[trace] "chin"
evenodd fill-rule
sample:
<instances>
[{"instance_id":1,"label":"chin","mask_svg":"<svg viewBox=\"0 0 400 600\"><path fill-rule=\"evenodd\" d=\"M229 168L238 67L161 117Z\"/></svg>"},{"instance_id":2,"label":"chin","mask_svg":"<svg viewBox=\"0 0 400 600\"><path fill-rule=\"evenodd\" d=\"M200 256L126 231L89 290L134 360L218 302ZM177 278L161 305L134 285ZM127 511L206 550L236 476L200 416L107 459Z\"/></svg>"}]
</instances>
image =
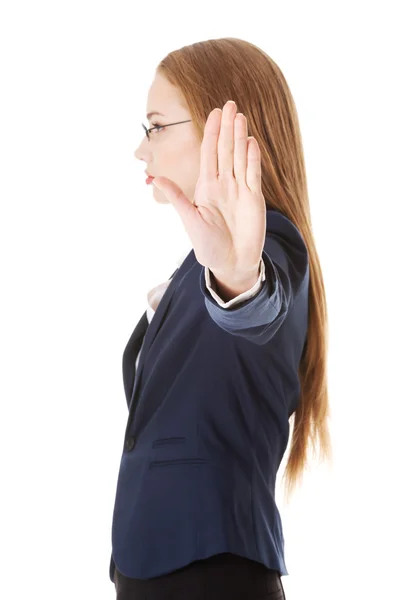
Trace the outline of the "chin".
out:
<instances>
[{"instance_id":1,"label":"chin","mask_svg":"<svg viewBox=\"0 0 400 600\"><path fill-rule=\"evenodd\" d=\"M170 204L169 200L167 198L164 193L160 192L162 191L160 190L154 186L153 187L153 193L156 201L160 204Z\"/></svg>"}]
</instances>

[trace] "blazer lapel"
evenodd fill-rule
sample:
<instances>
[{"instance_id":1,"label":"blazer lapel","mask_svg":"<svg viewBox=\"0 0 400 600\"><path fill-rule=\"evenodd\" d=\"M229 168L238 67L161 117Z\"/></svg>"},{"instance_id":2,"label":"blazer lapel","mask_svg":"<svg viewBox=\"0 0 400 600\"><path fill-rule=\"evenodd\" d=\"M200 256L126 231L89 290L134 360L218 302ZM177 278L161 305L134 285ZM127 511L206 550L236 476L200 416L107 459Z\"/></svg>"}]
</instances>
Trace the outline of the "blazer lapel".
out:
<instances>
[{"instance_id":1,"label":"blazer lapel","mask_svg":"<svg viewBox=\"0 0 400 600\"><path fill-rule=\"evenodd\" d=\"M148 326L147 311L145 311L137 324L128 341L124 350L122 362L123 381L126 399L129 408L132 394L136 371L136 360Z\"/></svg>"},{"instance_id":2,"label":"blazer lapel","mask_svg":"<svg viewBox=\"0 0 400 600\"><path fill-rule=\"evenodd\" d=\"M137 370L134 376L133 387L129 404L129 415L126 430L128 430L132 421L137 408L136 405L143 370L143 366L147 355L155 339L156 335L166 318L168 309L172 299L175 290L178 285L178 278L174 277L178 271L186 268L187 262L191 260L194 251L192 249L182 263L173 273L170 277L171 282L162 297L148 326L145 330ZM131 355L127 369L132 368L132 362L136 362L137 356L137 352L133 356ZM146 312L142 318L146 315L146 321L148 324ZM140 329L138 323L138 331Z\"/></svg>"},{"instance_id":3,"label":"blazer lapel","mask_svg":"<svg viewBox=\"0 0 400 600\"><path fill-rule=\"evenodd\" d=\"M146 330L143 340L140 357L139 359L131 401L131 406L133 403L133 398L139 386L144 363L148 352L155 339L157 333L164 321L167 314L167 310L169 306L175 289L177 284L177 279L172 277L178 269L177 269L171 277L172 280L162 297L156 309L152 319Z\"/></svg>"}]
</instances>

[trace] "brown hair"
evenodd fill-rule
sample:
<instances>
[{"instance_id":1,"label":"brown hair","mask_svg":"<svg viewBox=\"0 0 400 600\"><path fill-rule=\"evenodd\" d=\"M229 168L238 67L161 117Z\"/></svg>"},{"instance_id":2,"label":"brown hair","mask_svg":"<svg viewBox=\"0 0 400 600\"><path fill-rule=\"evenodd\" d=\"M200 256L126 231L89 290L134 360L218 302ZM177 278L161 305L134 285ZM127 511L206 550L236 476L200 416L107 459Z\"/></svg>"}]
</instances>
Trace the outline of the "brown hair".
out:
<instances>
[{"instance_id":1,"label":"brown hair","mask_svg":"<svg viewBox=\"0 0 400 600\"><path fill-rule=\"evenodd\" d=\"M221 108L229 100L235 100L238 111L247 116L248 134L255 137L260 147L262 166L262 189L267 208L278 210L294 223L302 235L308 250L310 272L308 326L307 340L299 366L299 376L301 389L298 407L294 414L293 432L289 456L284 475L286 494L290 496L294 488L300 481L307 464L307 451L310 440L315 451L319 439L320 451L324 458L331 458L331 443L327 421L330 416L327 383L327 362L328 330L326 298L323 278L312 230L303 148L296 107L287 83L279 67L263 50L248 42L234 38L220 38L195 43L169 53L158 65L157 72L179 89L190 112L195 129L201 142L206 121L210 112L217 107Z\"/></svg>"}]
</instances>

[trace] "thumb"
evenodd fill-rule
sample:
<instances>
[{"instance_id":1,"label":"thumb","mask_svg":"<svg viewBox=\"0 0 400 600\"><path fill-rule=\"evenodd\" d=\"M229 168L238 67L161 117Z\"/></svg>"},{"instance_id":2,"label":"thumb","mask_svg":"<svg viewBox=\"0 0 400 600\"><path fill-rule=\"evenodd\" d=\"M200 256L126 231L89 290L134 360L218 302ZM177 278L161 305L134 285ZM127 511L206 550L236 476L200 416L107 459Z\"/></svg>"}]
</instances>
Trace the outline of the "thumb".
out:
<instances>
[{"instance_id":1,"label":"thumb","mask_svg":"<svg viewBox=\"0 0 400 600\"><path fill-rule=\"evenodd\" d=\"M173 181L165 177L160 176L153 179L152 183L159 189L161 190L183 218L189 218L195 213L197 213L197 209L189 199L185 195L180 187Z\"/></svg>"}]
</instances>

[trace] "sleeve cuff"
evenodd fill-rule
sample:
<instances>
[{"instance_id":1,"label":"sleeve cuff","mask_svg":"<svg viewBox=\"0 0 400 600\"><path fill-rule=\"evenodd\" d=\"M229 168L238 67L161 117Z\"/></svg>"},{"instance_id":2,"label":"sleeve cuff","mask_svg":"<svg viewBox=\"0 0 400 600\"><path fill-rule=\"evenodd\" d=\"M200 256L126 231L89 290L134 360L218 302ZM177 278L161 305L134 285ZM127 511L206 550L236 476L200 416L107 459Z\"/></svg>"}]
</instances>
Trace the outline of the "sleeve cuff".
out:
<instances>
[{"instance_id":1,"label":"sleeve cuff","mask_svg":"<svg viewBox=\"0 0 400 600\"><path fill-rule=\"evenodd\" d=\"M259 292L262 287L263 282L266 280L265 267L264 262L261 257L260 264L260 271L259 276L257 281L251 289L247 291L243 292L234 298L226 302L223 301L212 288L212 285L209 267L205 267L205 279L206 287L211 295L218 304L223 308L229 308L238 304L246 300L255 296Z\"/></svg>"}]
</instances>

